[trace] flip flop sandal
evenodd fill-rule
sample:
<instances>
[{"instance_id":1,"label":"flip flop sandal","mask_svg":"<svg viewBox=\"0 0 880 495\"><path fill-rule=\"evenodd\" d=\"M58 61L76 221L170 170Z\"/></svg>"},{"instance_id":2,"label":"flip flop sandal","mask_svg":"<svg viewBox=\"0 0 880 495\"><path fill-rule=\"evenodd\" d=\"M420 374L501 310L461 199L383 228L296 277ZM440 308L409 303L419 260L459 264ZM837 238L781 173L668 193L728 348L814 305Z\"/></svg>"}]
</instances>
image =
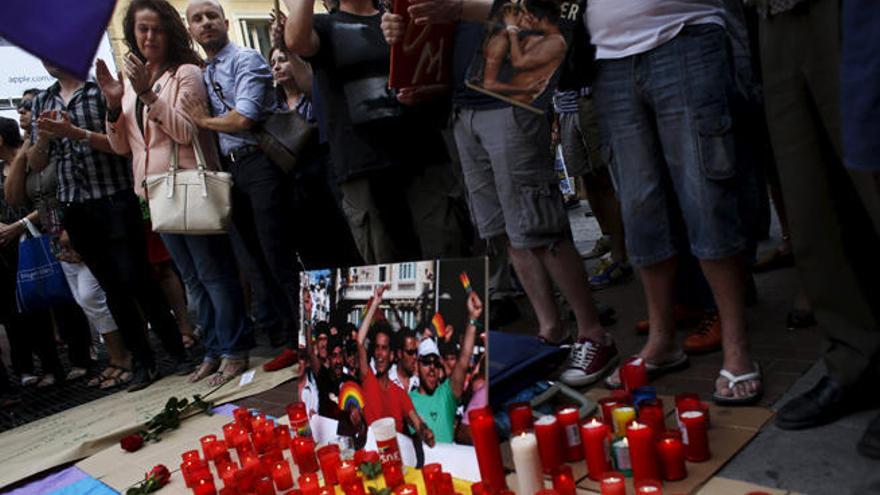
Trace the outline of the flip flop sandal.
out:
<instances>
[{"instance_id":1,"label":"flip flop sandal","mask_svg":"<svg viewBox=\"0 0 880 495\"><path fill-rule=\"evenodd\" d=\"M689 360L687 355L680 349L679 354L672 358L662 363L657 363L645 362L648 377L653 380L665 374L683 369L689 367ZM606 387L612 390L623 388L619 376L619 367L606 377L604 381Z\"/></svg>"},{"instance_id":2,"label":"flip flop sandal","mask_svg":"<svg viewBox=\"0 0 880 495\"><path fill-rule=\"evenodd\" d=\"M729 396L729 397L718 394L717 390L713 392L712 398L715 403L721 405L750 405L755 403L762 397L763 391L763 387L761 383L755 393L742 397ZM762 374L758 363L754 363L754 367L755 371L739 375L734 375L723 368L719 373L720 377L728 380L728 388L731 392L738 383L754 380L762 381Z\"/></svg>"},{"instance_id":3,"label":"flip flop sandal","mask_svg":"<svg viewBox=\"0 0 880 495\"><path fill-rule=\"evenodd\" d=\"M97 387L101 385L101 383L110 379L116 375L116 370L121 369L115 365L108 365L101 373L93 377L87 382L87 386L92 387Z\"/></svg>"},{"instance_id":4,"label":"flip flop sandal","mask_svg":"<svg viewBox=\"0 0 880 495\"><path fill-rule=\"evenodd\" d=\"M131 370L121 367L117 367L120 372L109 379L101 383L100 388L102 390L108 390L120 387L128 384L133 380L134 376Z\"/></svg>"}]
</instances>

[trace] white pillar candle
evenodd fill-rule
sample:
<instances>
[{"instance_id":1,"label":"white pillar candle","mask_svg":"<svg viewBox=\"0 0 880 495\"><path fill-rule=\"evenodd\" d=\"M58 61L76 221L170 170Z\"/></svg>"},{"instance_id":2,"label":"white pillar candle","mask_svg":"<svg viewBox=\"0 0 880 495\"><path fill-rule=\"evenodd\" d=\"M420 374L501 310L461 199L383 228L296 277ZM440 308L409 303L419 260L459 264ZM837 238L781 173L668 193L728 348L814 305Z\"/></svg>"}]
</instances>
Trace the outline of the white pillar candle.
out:
<instances>
[{"instance_id":1,"label":"white pillar candle","mask_svg":"<svg viewBox=\"0 0 880 495\"><path fill-rule=\"evenodd\" d=\"M523 433L511 439L511 447L518 487L517 493L520 495L533 495L540 490L544 488L542 470L536 437L533 433Z\"/></svg>"}]
</instances>

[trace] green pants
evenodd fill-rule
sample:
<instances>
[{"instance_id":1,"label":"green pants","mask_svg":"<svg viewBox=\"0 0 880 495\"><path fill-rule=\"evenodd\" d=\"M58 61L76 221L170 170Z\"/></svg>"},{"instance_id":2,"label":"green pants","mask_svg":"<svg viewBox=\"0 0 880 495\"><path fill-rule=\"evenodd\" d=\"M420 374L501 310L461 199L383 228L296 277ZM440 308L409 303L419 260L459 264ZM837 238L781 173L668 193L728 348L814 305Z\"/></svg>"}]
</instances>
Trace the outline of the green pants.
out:
<instances>
[{"instance_id":1,"label":"green pants","mask_svg":"<svg viewBox=\"0 0 880 495\"><path fill-rule=\"evenodd\" d=\"M794 254L803 285L813 305L817 318L827 333L828 344L824 358L831 376L843 384L852 384L876 369L880 347L880 191L876 177L846 170L842 163L839 108L839 0L808 0L792 10L761 21L760 36L767 118L790 224Z\"/></svg>"}]
</instances>

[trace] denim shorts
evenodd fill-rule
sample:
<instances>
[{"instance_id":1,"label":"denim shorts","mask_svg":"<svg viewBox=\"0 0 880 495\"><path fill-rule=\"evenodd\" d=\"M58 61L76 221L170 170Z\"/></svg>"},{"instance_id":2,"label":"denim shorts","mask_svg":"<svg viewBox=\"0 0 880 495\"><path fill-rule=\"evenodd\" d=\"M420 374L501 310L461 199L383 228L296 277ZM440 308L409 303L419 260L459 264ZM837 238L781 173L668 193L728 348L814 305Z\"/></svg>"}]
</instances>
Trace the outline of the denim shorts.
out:
<instances>
[{"instance_id":1,"label":"denim shorts","mask_svg":"<svg viewBox=\"0 0 880 495\"><path fill-rule=\"evenodd\" d=\"M600 61L597 79L593 88L603 139L603 154L609 162L620 200L630 260L639 267L654 264L675 256L678 236L686 235L692 253L699 259L722 259L739 253L746 247L746 240L738 210L739 183L730 103L735 90L725 30L714 24L687 26L674 39L650 51L621 59ZM686 234L677 227L679 215L683 218Z\"/></svg>"}]
</instances>

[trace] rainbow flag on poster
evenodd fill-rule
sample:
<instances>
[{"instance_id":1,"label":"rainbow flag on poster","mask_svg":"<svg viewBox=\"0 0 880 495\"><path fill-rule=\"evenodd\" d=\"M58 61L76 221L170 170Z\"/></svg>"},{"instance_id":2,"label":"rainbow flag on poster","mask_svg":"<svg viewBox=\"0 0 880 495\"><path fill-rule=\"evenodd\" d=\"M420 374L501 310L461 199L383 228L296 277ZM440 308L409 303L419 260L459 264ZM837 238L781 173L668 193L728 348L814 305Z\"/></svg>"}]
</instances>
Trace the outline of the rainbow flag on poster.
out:
<instances>
[{"instance_id":1,"label":"rainbow flag on poster","mask_svg":"<svg viewBox=\"0 0 880 495\"><path fill-rule=\"evenodd\" d=\"M436 312L431 321L434 330L436 335L440 338L446 338L446 325L444 320L442 316L439 312Z\"/></svg>"},{"instance_id":2,"label":"rainbow flag on poster","mask_svg":"<svg viewBox=\"0 0 880 495\"><path fill-rule=\"evenodd\" d=\"M473 290L471 286L471 282L470 281L467 272L462 272L460 273L459 278L462 285L466 292L469 293Z\"/></svg>"},{"instance_id":3,"label":"rainbow flag on poster","mask_svg":"<svg viewBox=\"0 0 880 495\"><path fill-rule=\"evenodd\" d=\"M340 389L339 400L339 406L340 410L346 410L352 407L363 410L365 403L361 389L356 382L348 381L343 383Z\"/></svg>"}]
</instances>

